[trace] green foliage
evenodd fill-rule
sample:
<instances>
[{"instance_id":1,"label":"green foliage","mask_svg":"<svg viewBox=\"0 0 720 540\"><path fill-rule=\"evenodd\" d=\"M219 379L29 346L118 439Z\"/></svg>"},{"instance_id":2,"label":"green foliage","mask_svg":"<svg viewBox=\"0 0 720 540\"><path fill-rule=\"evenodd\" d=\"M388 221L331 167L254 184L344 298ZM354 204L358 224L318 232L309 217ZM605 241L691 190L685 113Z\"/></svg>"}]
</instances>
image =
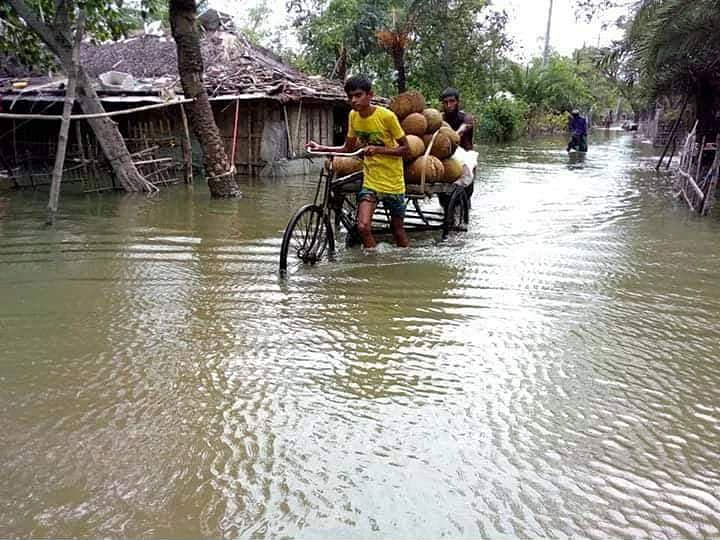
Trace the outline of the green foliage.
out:
<instances>
[{"instance_id":1,"label":"green foliage","mask_svg":"<svg viewBox=\"0 0 720 540\"><path fill-rule=\"evenodd\" d=\"M267 48L291 64L296 63L297 59L296 53L289 47L287 37L290 31L287 25L273 26L273 10L268 0L262 0L246 10L237 22L237 27L240 32L256 45Z\"/></svg>"},{"instance_id":2,"label":"green foliage","mask_svg":"<svg viewBox=\"0 0 720 540\"><path fill-rule=\"evenodd\" d=\"M415 40L409 54L409 85L423 92L426 96L435 99L448 85L457 88L461 93L463 106L474 110L490 95L498 89L498 75L503 56L510 50L511 43L506 33L507 15L503 12L493 11L486 0L459 0L454 2L444 2L438 6L428 5L420 15Z\"/></svg>"},{"instance_id":3,"label":"green foliage","mask_svg":"<svg viewBox=\"0 0 720 540\"><path fill-rule=\"evenodd\" d=\"M432 0L288 0L288 8L294 15L294 25L303 48L303 68L327 76L333 75L342 46L347 50L350 72L363 73L373 78L377 93L391 95L395 93L392 58L379 46L377 34L382 30L409 30L406 53L406 66L409 87L419 90L429 98L437 97L445 86L455 86L460 90L466 105L477 105L492 91L496 67L511 44L505 34L506 14L491 11L488 0L456 0L452 2Z\"/></svg>"},{"instance_id":4,"label":"green foliage","mask_svg":"<svg viewBox=\"0 0 720 540\"><path fill-rule=\"evenodd\" d=\"M388 82L388 62L386 56L377 43L376 33L385 23L390 4L387 0L374 1L368 0L331 0L325 5L317 1L290 0L287 8L294 16L294 25L300 42L304 49L301 67L326 76L334 75L337 61L343 47L347 50L349 66L356 72L361 72L373 77L380 86Z\"/></svg>"},{"instance_id":5,"label":"green foliage","mask_svg":"<svg viewBox=\"0 0 720 540\"><path fill-rule=\"evenodd\" d=\"M143 18L148 15L154 15L162 10L165 3L161 0L138 0L134 2L126 3L121 0L84 0L80 2L69 0L65 3L67 7L67 21L63 21L62 13L58 13L58 7L61 3L56 0L25 0L25 3L34 15L44 22L56 26L59 30L69 32L75 24L76 14L75 6L80 5L86 14L85 34L90 37L99 41L126 37L130 31L142 25ZM34 67L37 71L55 65L55 60L36 34L29 29L25 21L19 17L8 3L3 1L0 5L0 55L12 55L25 65Z\"/></svg>"},{"instance_id":6,"label":"green foliage","mask_svg":"<svg viewBox=\"0 0 720 540\"><path fill-rule=\"evenodd\" d=\"M646 78L654 94L692 91L705 81L720 80L717 60L720 55L720 42L717 38L720 33L720 0L695 0L689 2L678 0L643 0L634 18L628 28L624 45L637 65L642 76Z\"/></svg>"},{"instance_id":7,"label":"green foliage","mask_svg":"<svg viewBox=\"0 0 720 540\"><path fill-rule=\"evenodd\" d=\"M536 112L527 119L527 132L532 135L560 133L566 131L568 127L569 117L567 113L551 112Z\"/></svg>"},{"instance_id":8,"label":"green foliage","mask_svg":"<svg viewBox=\"0 0 720 540\"><path fill-rule=\"evenodd\" d=\"M531 66L525 67L515 64L509 65L504 77L505 88L515 95L521 97L535 111L566 111L576 108L588 109L595 101L588 83L583 76L584 74L579 68L579 64L566 57L552 56L545 67L540 59L536 59Z\"/></svg>"},{"instance_id":9,"label":"green foliage","mask_svg":"<svg viewBox=\"0 0 720 540\"><path fill-rule=\"evenodd\" d=\"M528 105L520 99L512 99L498 96L487 100L480 108L476 118L476 125L480 138L500 142L510 141L520 136L525 131L526 116L528 112Z\"/></svg>"},{"instance_id":10,"label":"green foliage","mask_svg":"<svg viewBox=\"0 0 720 540\"><path fill-rule=\"evenodd\" d=\"M625 38L604 51L598 65L608 77L617 81L619 91L637 113L651 106L656 99L663 96L687 95L699 97L698 114L711 120L720 104L712 104L720 82L718 63L720 51L720 0L639 0L636 4L629 20L625 26ZM591 3L601 0L585 0Z\"/></svg>"}]
</instances>

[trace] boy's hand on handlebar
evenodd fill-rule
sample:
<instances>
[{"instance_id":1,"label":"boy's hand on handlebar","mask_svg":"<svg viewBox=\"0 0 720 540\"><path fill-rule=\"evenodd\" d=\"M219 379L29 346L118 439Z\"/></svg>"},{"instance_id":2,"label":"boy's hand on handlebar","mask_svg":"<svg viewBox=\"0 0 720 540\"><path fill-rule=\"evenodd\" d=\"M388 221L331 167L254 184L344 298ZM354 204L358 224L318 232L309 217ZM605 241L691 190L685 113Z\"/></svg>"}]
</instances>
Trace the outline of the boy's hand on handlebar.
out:
<instances>
[{"instance_id":1,"label":"boy's hand on handlebar","mask_svg":"<svg viewBox=\"0 0 720 540\"><path fill-rule=\"evenodd\" d=\"M309 150L314 150L316 151L320 149L320 145L316 142L311 140L307 144L306 142L305 148Z\"/></svg>"},{"instance_id":2,"label":"boy's hand on handlebar","mask_svg":"<svg viewBox=\"0 0 720 540\"><path fill-rule=\"evenodd\" d=\"M370 157L374 155L380 155L381 153L381 149L384 147L376 146L366 146L364 149L364 154L366 157Z\"/></svg>"}]
</instances>

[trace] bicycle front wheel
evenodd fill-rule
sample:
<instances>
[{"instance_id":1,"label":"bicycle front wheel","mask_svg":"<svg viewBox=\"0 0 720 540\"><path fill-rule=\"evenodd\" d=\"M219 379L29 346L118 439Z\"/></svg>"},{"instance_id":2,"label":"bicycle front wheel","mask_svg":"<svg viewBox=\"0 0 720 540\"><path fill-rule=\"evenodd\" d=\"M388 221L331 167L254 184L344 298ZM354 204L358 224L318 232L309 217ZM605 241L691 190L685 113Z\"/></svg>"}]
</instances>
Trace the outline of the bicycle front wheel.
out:
<instances>
[{"instance_id":1,"label":"bicycle front wheel","mask_svg":"<svg viewBox=\"0 0 720 540\"><path fill-rule=\"evenodd\" d=\"M329 221L324 215L321 207L314 205L306 205L298 210L288 223L283 237L280 256L280 274L286 274L289 266L294 266L300 264L314 264L318 262L328 253L333 252L335 248L333 230Z\"/></svg>"}]
</instances>

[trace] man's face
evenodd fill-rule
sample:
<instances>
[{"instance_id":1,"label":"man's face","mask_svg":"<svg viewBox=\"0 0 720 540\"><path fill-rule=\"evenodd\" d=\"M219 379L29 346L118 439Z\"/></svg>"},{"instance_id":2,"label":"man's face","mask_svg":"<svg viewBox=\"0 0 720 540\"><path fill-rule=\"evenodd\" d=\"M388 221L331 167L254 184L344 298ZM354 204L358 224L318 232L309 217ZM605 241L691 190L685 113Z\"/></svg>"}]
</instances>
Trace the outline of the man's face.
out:
<instances>
[{"instance_id":1,"label":"man's face","mask_svg":"<svg viewBox=\"0 0 720 540\"><path fill-rule=\"evenodd\" d=\"M445 113L452 113L458 110L458 100L454 97L448 97L443 99L442 104L443 102L443 108Z\"/></svg>"},{"instance_id":2,"label":"man's face","mask_svg":"<svg viewBox=\"0 0 720 540\"><path fill-rule=\"evenodd\" d=\"M356 111L361 111L367 109L370 105L371 98L373 97L373 91L367 92L363 90L354 90L348 93L348 98L352 109Z\"/></svg>"}]
</instances>

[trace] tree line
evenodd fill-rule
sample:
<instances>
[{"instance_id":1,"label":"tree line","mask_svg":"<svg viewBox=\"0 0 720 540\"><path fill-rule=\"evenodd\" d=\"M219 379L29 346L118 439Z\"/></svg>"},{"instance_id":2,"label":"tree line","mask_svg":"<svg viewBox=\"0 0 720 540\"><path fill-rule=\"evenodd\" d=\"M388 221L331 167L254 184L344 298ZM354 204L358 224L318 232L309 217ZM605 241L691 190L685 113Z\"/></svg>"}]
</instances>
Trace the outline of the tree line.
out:
<instances>
[{"instance_id":1,"label":"tree line","mask_svg":"<svg viewBox=\"0 0 720 540\"><path fill-rule=\"evenodd\" d=\"M465 107L477 113L481 134L490 139L506 140L528 132L551 131L565 125L565 113L575 107L599 121L609 112L623 110L637 119L652 107L658 98L684 96L695 101L700 130L717 130L720 88L720 0L577 0L575 9L578 20L592 20L614 8L623 14L614 22L623 32L623 38L605 47L585 46L568 56L551 54L549 59L533 58L526 66L512 60L514 45L507 32L508 15L485 0L457 0L452 2L431 0L287 0L287 11L293 15L293 24L302 48L292 59L307 70L341 79L350 71L366 73L375 80L379 91L387 96L411 86L433 100L446 85L460 89Z\"/></svg>"}]
</instances>

